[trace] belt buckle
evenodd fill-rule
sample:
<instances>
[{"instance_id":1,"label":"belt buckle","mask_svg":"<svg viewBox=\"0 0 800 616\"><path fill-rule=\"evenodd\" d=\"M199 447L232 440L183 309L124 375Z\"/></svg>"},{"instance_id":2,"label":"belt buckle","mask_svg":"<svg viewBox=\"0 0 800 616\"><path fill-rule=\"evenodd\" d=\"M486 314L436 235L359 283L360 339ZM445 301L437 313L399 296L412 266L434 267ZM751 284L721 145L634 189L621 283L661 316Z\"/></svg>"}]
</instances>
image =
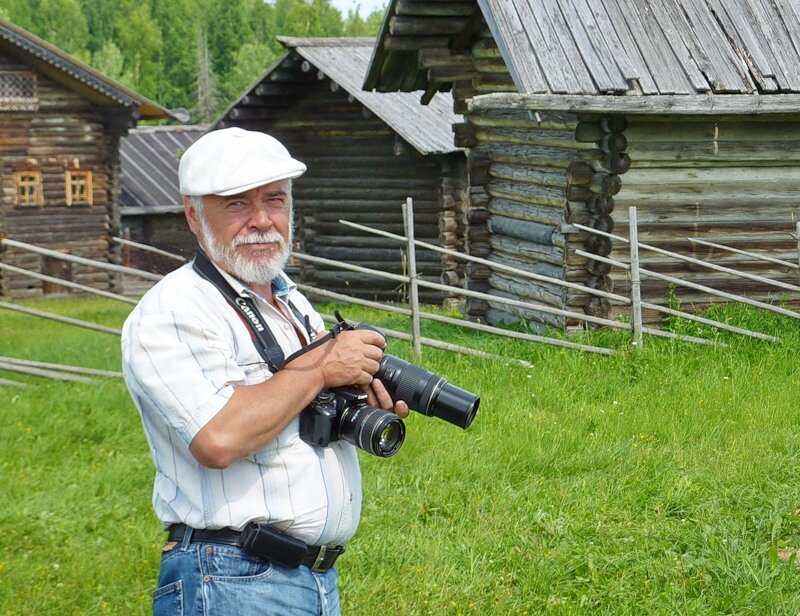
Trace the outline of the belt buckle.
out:
<instances>
[{"instance_id":1,"label":"belt buckle","mask_svg":"<svg viewBox=\"0 0 800 616\"><path fill-rule=\"evenodd\" d=\"M325 556L328 550L327 546L322 545L317 556L314 563L311 568L311 571L321 573L327 570L326 568L322 568L325 558Z\"/></svg>"}]
</instances>

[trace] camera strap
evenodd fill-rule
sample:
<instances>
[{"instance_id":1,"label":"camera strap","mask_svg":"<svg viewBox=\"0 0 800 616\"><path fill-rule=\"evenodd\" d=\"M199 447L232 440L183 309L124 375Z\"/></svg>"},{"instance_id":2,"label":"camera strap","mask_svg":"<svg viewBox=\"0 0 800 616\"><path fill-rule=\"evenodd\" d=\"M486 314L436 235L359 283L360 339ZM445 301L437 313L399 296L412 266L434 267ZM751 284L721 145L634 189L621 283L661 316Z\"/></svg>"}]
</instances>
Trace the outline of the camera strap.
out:
<instances>
[{"instance_id":1,"label":"camera strap","mask_svg":"<svg viewBox=\"0 0 800 616\"><path fill-rule=\"evenodd\" d=\"M198 249L193 265L194 270L203 278L216 287L231 306L235 309L250 332L258 353L266 362L271 372L275 373L284 367L286 360L283 352L252 298L243 296L237 293L207 257L202 249ZM306 328L310 328L308 321L290 301L291 310L305 324Z\"/></svg>"}]
</instances>

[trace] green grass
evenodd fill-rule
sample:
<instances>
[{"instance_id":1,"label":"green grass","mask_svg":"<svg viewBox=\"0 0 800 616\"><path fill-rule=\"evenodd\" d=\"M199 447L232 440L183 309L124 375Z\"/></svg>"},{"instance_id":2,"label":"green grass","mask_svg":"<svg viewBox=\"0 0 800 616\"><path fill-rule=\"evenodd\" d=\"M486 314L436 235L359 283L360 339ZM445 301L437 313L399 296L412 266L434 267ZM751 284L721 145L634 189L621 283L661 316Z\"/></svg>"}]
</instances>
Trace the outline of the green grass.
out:
<instances>
[{"instance_id":1,"label":"green grass","mask_svg":"<svg viewBox=\"0 0 800 616\"><path fill-rule=\"evenodd\" d=\"M619 356L604 357L487 336L424 321L422 334L532 362L533 369L426 349L421 365L482 396L481 412L468 432L414 413L409 419L406 444L391 460L361 455L365 498L361 528L340 562L343 613L371 615L598 614L791 614L800 613L800 572L790 556L800 545L800 372L797 368L800 333L797 322L739 307L713 309L714 317L785 338L781 346L720 334L728 348L710 348L648 338L642 351L631 351L625 334L604 331L578 336L581 341L620 349ZM121 381L99 380L93 385L55 383L1 373L31 383L27 389L0 388L0 490L6 513L0 517L0 614L149 614L162 536L150 505L153 471L139 419ZM114 369L120 364L117 338L7 312L0 312L0 354ZM129 308L102 300L39 300L30 305L119 327ZM343 316L401 330L406 319L348 307ZM708 329L682 322L670 326L681 333L713 335ZM411 360L410 345L392 340L388 352Z\"/></svg>"}]
</instances>

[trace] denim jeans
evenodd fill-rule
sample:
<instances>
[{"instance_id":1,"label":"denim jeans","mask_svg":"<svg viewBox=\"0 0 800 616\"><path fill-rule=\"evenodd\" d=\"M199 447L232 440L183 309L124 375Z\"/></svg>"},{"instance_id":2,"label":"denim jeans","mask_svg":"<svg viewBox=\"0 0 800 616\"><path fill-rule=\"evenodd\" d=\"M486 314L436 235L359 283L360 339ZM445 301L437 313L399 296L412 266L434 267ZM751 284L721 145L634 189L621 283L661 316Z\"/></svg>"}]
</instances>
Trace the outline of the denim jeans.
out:
<instances>
[{"instance_id":1,"label":"denim jeans","mask_svg":"<svg viewBox=\"0 0 800 616\"><path fill-rule=\"evenodd\" d=\"M238 547L213 543L189 543L188 537L162 556L158 585L153 597L153 616L249 616L264 615L287 616L341 616L337 584L338 576L334 567L323 573L314 573L306 566L290 569L246 554Z\"/></svg>"}]
</instances>

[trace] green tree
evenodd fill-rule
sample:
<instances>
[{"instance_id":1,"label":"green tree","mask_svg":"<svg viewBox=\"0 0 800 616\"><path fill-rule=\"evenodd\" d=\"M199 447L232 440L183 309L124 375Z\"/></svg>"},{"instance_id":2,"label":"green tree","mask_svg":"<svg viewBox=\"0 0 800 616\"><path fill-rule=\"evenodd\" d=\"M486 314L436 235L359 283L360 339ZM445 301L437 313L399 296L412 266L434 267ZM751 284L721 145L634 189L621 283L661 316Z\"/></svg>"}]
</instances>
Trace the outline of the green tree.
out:
<instances>
[{"instance_id":1,"label":"green tree","mask_svg":"<svg viewBox=\"0 0 800 616\"><path fill-rule=\"evenodd\" d=\"M125 59L121 51L111 40L105 42L101 48L92 55L91 65L97 70L109 77L119 82L132 88L135 86L135 80L131 74L125 72Z\"/></svg>"},{"instance_id":2,"label":"green tree","mask_svg":"<svg viewBox=\"0 0 800 616\"><path fill-rule=\"evenodd\" d=\"M8 16L11 21L53 45L85 61L90 59L88 44L90 39L88 25L78 0L34 0L11 2L3 0L4 5L8 10Z\"/></svg>"},{"instance_id":3,"label":"green tree","mask_svg":"<svg viewBox=\"0 0 800 616\"><path fill-rule=\"evenodd\" d=\"M171 0L167 2L153 2L153 16L161 32L162 44L160 79L157 100L162 104L171 108L178 107L191 108L194 104L197 79L197 43L199 32L199 8L195 0Z\"/></svg>"},{"instance_id":4,"label":"green tree","mask_svg":"<svg viewBox=\"0 0 800 616\"><path fill-rule=\"evenodd\" d=\"M249 7L246 0L204 0L207 18L206 27L210 57L213 70L217 75L225 76L232 70L234 63L234 58L240 46L252 39L252 31L248 19Z\"/></svg>"},{"instance_id":5,"label":"green tree","mask_svg":"<svg viewBox=\"0 0 800 616\"><path fill-rule=\"evenodd\" d=\"M368 15L366 19L362 18L357 10L351 9L345 18L344 23L344 36L355 37L366 37L368 36L377 37L380 31L384 18L384 11L377 10Z\"/></svg>"},{"instance_id":6,"label":"green tree","mask_svg":"<svg viewBox=\"0 0 800 616\"><path fill-rule=\"evenodd\" d=\"M235 55L233 68L226 77L223 85L222 92L227 102L235 100L241 96L244 92L275 60L278 56L270 45L260 41L252 41L241 46Z\"/></svg>"},{"instance_id":7,"label":"green tree","mask_svg":"<svg viewBox=\"0 0 800 616\"><path fill-rule=\"evenodd\" d=\"M326 0L275 0L276 25L277 33L284 35L302 37L330 37L343 35L343 23L341 13Z\"/></svg>"},{"instance_id":8,"label":"green tree","mask_svg":"<svg viewBox=\"0 0 800 616\"><path fill-rule=\"evenodd\" d=\"M133 86L136 91L149 98L157 99L160 91L161 75L162 68L161 59L163 43L161 34L158 25L148 12L135 9L129 13L118 18L116 24L116 41L125 58L124 71L132 76L134 82Z\"/></svg>"}]
</instances>

